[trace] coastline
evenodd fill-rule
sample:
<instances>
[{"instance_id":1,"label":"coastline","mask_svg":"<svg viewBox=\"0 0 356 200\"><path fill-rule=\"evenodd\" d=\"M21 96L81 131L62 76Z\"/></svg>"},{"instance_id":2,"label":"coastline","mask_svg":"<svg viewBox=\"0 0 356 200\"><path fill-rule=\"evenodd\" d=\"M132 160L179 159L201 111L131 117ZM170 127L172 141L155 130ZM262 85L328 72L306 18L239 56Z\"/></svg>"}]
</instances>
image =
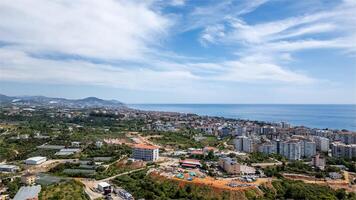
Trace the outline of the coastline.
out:
<instances>
[{"instance_id":1,"label":"coastline","mask_svg":"<svg viewBox=\"0 0 356 200\"><path fill-rule=\"evenodd\" d=\"M125 104L130 108L146 111L175 112L196 114L202 116L223 117L225 118L236 119L269 122L274 123L284 121L290 123L294 126L305 126L311 128L340 130L345 129L351 131L356 131L356 104Z\"/></svg>"}]
</instances>

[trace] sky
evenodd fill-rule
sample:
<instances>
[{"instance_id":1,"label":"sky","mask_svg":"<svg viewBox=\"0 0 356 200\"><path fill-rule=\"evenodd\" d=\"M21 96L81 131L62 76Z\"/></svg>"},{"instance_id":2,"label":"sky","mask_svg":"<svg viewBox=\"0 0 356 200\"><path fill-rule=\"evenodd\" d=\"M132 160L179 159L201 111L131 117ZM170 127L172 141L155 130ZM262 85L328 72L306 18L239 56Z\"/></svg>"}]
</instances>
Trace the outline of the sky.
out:
<instances>
[{"instance_id":1,"label":"sky","mask_svg":"<svg viewBox=\"0 0 356 200\"><path fill-rule=\"evenodd\" d=\"M94 96L105 99L114 99L127 103L246 103L279 104L356 104L356 0L311 0L306 1L284 0L152 0L141 1L137 0L58 0L54 1L42 0L1 0L0 5L0 93L11 96L26 95L40 95L73 99Z\"/></svg>"}]
</instances>

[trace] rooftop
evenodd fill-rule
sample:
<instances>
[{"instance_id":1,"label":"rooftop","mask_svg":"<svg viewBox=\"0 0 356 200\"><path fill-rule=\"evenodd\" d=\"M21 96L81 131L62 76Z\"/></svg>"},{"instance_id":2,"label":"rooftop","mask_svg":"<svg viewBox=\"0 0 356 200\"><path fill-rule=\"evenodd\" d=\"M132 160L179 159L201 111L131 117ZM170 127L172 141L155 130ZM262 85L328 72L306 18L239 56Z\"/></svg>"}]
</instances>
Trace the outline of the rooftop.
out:
<instances>
[{"instance_id":1,"label":"rooftop","mask_svg":"<svg viewBox=\"0 0 356 200\"><path fill-rule=\"evenodd\" d=\"M142 149L151 149L152 150L159 149L159 147L151 145L149 145L141 143L142 144L137 144L133 147L135 148Z\"/></svg>"},{"instance_id":2,"label":"rooftop","mask_svg":"<svg viewBox=\"0 0 356 200\"><path fill-rule=\"evenodd\" d=\"M0 168L4 168L13 169L19 169L19 167L15 165L14 165L0 164Z\"/></svg>"},{"instance_id":3,"label":"rooftop","mask_svg":"<svg viewBox=\"0 0 356 200\"><path fill-rule=\"evenodd\" d=\"M34 157L31 157L25 160L41 161L40 160L46 159L46 157L38 156Z\"/></svg>"},{"instance_id":4,"label":"rooftop","mask_svg":"<svg viewBox=\"0 0 356 200\"><path fill-rule=\"evenodd\" d=\"M180 164L181 163L189 164L200 165L200 161L195 159L187 159L183 160L180 160Z\"/></svg>"},{"instance_id":5,"label":"rooftop","mask_svg":"<svg viewBox=\"0 0 356 200\"><path fill-rule=\"evenodd\" d=\"M105 187L110 187L111 185L109 183L105 182L102 182L98 183L98 186L100 186L104 188Z\"/></svg>"},{"instance_id":6,"label":"rooftop","mask_svg":"<svg viewBox=\"0 0 356 200\"><path fill-rule=\"evenodd\" d=\"M16 194L14 198L14 200L20 200L29 199L33 199L37 197L41 190L41 186L39 185L35 185L37 186L28 186L24 187L24 186L20 188L18 192Z\"/></svg>"}]
</instances>

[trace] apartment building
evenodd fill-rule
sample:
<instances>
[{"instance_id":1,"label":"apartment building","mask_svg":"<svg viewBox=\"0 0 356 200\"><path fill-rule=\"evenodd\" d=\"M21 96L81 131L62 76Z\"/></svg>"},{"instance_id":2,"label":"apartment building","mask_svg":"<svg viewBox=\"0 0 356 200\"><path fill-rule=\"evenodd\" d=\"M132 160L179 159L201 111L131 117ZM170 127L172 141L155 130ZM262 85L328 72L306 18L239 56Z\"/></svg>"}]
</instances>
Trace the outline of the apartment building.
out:
<instances>
[{"instance_id":1,"label":"apartment building","mask_svg":"<svg viewBox=\"0 0 356 200\"><path fill-rule=\"evenodd\" d=\"M316 154L316 155L312 157L312 164L314 167L318 167L319 169L324 170L326 163L326 159L323 157L319 155L321 154Z\"/></svg>"},{"instance_id":2,"label":"apartment building","mask_svg":"<svg viewBox=\"0 0 356 200\"><path fill-rule=\"evenodd\" d=\"M335 142L331 144L332 156L335 157L341 157L350 159L355 158L356 158L356 144L345 144L341 142Z\"/></svg>"},{"instance_id":3,"label":"apartment building","mask_svg":"<svg viewBox=\"0 0 356 200\"><path fill-rule=\"evenodd\" d=\"M159 157L159 147L151 145L142 144L138 144L133 147L133 158L135 159L147 161L156 161Z\"/></svg>"},{"instance_id":4,"label":"apartment building","mask_svg":"<svg viewBox=\"0 0 356 200\"><path fill-rule=\"evenodd\" d=\"M258 147L258 151L262 153L267 154L277 153L277 148L275 147L277 147L275 143L269 142L265 142L267 143L262 144Z\"/></svg>"},{"instance_id":5,"label":"apartment building","mask_svg":"<svg viewBox=\"0 0 356 200\"><path fill-rule=\"evenodd\" d=\"M314 136L314 140L316 144L316 149L319 151L324 152L328 152L329 150L330 140L328 138L319 136Z\"/></svg>"},{"instance_id":6,"label":"apartment building","mask_svg":"<svg viewBox=\"0 0 356 200\"><path fill-rule=\"evenodd\" d=\"M288 140L290 141L285 141L281 142L280 153L282 155L286 157L287 159L292 160L300 160L302 155L302 145L300 141L298 140Z\"/></svg>"},{"instance_id":7,"label":"apartment building","mask_svg":"<svg viewBox=\"0 0 356 200\"><path fill-rule=\"evenodd\" d=\"M239 136L234 139L234 145L236 150L242 152L249 152L247 153L253 152L253 140L251 138L244 136Z\"/></svg>"},{"instance_id":8,"label":"apartment building","mask_svg":"<svg viewBox=\"0 0 356 200\"><path fill-rule=\"evenodd\" d=\"M229 157L223 157L219 159L219 166L225 171L229 174L250 174L255 174L256 171L255 168L242 164L238 163L236 160Z\"/></svg>"}]
</instances>

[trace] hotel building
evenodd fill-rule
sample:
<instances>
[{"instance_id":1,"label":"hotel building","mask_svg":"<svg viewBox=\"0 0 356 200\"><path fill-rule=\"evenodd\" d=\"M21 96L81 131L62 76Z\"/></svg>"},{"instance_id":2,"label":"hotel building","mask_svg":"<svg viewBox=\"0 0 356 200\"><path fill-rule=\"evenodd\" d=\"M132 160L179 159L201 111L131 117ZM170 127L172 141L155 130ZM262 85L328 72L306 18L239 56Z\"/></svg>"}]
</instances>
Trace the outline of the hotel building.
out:
<instances>
[{"instance_id":1,"label":"hotel building","mask_svg":"<svg viewBox=\"0 0 356 200\"><path fill-rule=\"evenodd\" d=\"M147 161L156 161L159 157L159 147L151 145L142 144L138 144L133 147L133 158L135 159Z\"/></svg>"}]
</instances>

